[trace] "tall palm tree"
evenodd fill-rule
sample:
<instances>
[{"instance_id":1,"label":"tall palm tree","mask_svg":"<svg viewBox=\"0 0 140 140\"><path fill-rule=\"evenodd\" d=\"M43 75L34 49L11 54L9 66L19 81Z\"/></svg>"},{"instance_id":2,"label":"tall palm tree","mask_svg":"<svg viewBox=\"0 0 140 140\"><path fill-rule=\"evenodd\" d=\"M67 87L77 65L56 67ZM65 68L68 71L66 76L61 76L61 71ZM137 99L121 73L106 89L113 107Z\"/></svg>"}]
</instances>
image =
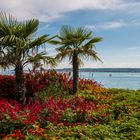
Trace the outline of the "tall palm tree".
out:
<instances>
[{"instance_id":1,"label":"tall palm tree","mask_svg":"<svg viewBox=\"0 0 140 140\"><path fill-rule=\"evenodd\" d=\"M25 99L26 90L25 83L24 72L23 70L26 65L31 62L39 61L44 60L42 61L47 62L47 60L51 61L51 64L54 65L56 64L53 58L46 56L45 56L43 52L43 55L40 53L33 57L31 55L34 50L35 50L37 53L40 46L41 46L49 40L48 37L48 35L44 35L37 38L35 38L39 25L39 21L35 19L29 20L22 22L18 22L16 18L15 18L10 15L8 16L4 13L0 13L0 65L4 68L6 68L10 66L14 67L15 71L16 83L16 100L23 103Z\"/></svg>"},{"instance_id":2,"label":"tall palm tree","mask_svg":"<svg viewBox=\"0 0 140 140\"><path fill-rule=\"evenodd\" d=\"M56 44L61 45L59 46L61 47L57 48L58 53L56 57L57 58L61 60L67 57L68 57L73 67L73 94L76 94L78 89L78 74L79 66L83 63L82 60L82 59L86 59L89 57L91 57L93 60L98 61L98 60L101 61L101 60L98 56L96 51L95 50L95 43L102 41L102 38L100 37L94 37L92 31L91 31L86 28L82 27L74 28L70 26L65 25L64 27L63 25L60 31L60 35L58 35L58 39L60 40L54 41L54 40L49 43Z\"/></svg>"}]
</instances>

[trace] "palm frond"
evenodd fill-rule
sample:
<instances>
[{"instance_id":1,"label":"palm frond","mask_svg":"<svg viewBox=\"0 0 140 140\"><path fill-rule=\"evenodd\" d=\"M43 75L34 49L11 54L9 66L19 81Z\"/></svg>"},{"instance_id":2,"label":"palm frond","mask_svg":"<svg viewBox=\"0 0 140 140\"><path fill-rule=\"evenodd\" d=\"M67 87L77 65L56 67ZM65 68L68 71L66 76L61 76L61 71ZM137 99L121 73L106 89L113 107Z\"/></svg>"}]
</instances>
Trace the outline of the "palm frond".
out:
<instances>
[{"instance_id":1,"label":"palm frond","mask_svg":"<svg viewBox=\"0 0 140 140\"><path fill-rule=\"evenodd\" d=\"M48 35L44 35L42 36L41 36L32 41L29 42L29 48L27 49L33 49L37 48L38 50L38 47L44 45L44 42L45 44L48 40Z\"/></svg>"},{"instance_id":2,"label":"palm frond","mask_svg":"<svg viewBox=\"0 0 140 140\"><path fill-rule=\"evenodd\" d=\"M69 39L71 38L73 34L75 29L70 26L66 25L65 25L61 27L60 31L60 35L62 38Z\"/></svg>"},{"instance_id":3,"label":"palm frond","mask_svg":"<svg viewBox=\"0 0 140 140\"><path fill-rule=\"evenodd\" d=\"M10 15L8 15L5 13L1 12L0 15L0 37L3 37L7 35L17 35L18 31L19 33L21 28L21 23L17 21L18 20L14 17Z\"/></svg>"},{"instance_id":4,"label":"palm frond","mask_svg":"<svg viewBox=\"0 0 140 140\"><path fill-rule=\"evenodd\" d=\"M50 44L53 45L61 45L61 42L56 40L51 40L47 42Z\"/></svg>"},{"instance_id":5,"label":"palm frond","mask_svg":"<svg viewBox=\"0 0 140 140\"><path fill-rule=\"evenodd\" d=\"M33 35L37 32L39 25L39 21L35 19L31 19L33 20L28 20L24 22L22 26L21 31L20 37L23 38L27 39L25 38L29 39L32 38Z\"/></svg>"},{"instance_id":6,"label":"palm frond","mask_svg":"<svg viewBox=\"0 0 140 140\"><path fill-rule=\"evenodd\" d=\"M53 66L51 67L55 67L57 64L57 60L54 58L47 55L47 53L43 52L39 53L38 53L34 56L28 56L28 62L33 63L41 63L42 60L43 64Z\"/></svg>"},{"instance_id":7,"label":"palm frond","mask_svg":"<svg viewBox=\"0 0 140 140\"><path fill-rule=\"evenodd\" d=\"M82 54L93 59L93 60L102 62L103 63L102 61L97 54L97 52L94 52L96 51L89 49L91 50L82 51L84 52L80 54Z\"/></svg>"},{"instance_id":8,"label":"palm frond","mask_svg":"<svg viewBox=\"0 0 140 140\"><path fill-rule=\"evenodd\" d=\"M94 44L102 41L103 39L100 37L94 37L94 38L88 41L84 46L84 47L88 47L86 48L93 46L94 46Z\"/></svg>"},{"instance_id":9,"label":"palm frond","mask_svg":"<svg viewBox=\"0 0 140 140\"><path fill-rule=\"evenodd\" d=\"M74 53L70 53L72 52L71 49L65 49L58 51L58 54L56 55L56 59L60 60L61 61L67 57L72 57L70 56Z\"/></svg>"}]
</instances>

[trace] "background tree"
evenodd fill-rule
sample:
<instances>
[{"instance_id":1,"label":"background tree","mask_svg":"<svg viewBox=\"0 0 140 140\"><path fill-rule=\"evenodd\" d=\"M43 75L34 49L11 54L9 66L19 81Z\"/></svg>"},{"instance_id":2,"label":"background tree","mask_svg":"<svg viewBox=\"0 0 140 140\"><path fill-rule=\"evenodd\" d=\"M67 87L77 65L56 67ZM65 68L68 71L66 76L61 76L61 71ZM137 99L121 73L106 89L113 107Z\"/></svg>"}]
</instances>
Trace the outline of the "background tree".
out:
<instances>
[{"instance_id":1,"label":"background tree","mask_svg":"<svg viewBox=\"0 0 140 140\"><path fill-rule=\"evenodd\" d=\"M95 50L95 43L102 41L102 38L100 37L94 37L92 31L91 31L84 27L73 28L73 27L65 25L64 27L63 25L60 31L60 35L59 33L58 38L60 40L54 41L54 40L49 43L60 45L60 47L56 49L58 53L56 57L57 58L60 60L61 60L67 57L69 58L69 60L73 67L73 94L76 94L78 89L78 74L79 66L83 63L82 60L82 59L86 60L87 58L91 57L93 60L98 61L98 60L102 62L100 58L98 56L96 51Z\"/></svg>"},{"instance_id":2,"label":"background tree","mask_svg":"<svg viewBox=\"0 0 140 140\"><path fill-rule=\"evenodd\" d=\"M18 22L16 18L15 18L10 15L8 16L4 13L0 13L0 65L4 68L9 68L9 66L11 66L15 69L16 85L16 92L15 96L16 100L23 103L25 100L26 89L25 85L24 70L23 72L24 67L32 61L32 62L44 60L42 61L46 62L51 60L51 64L54 65L56 64L53 58L52 58L40 53L38 55L37 53L35 57L32 57L32 52L35 51L38 53L39 47L40 47L50 39L48 39L48 35L45 35L35 38L35 36L39 27L39 21L35 19L29 20L22 22Z\"/></svg>"}]
</instances>

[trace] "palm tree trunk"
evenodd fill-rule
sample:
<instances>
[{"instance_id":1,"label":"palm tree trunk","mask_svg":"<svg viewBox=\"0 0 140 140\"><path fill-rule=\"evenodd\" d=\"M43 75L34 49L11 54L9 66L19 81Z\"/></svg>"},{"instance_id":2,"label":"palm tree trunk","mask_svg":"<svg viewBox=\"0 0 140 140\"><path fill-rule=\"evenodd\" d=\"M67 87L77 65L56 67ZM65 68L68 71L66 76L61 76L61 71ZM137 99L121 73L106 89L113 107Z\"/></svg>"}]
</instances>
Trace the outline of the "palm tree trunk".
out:
<instances>
[{"instance_id":1,"label":"palm tree trunk","mask_svg":"<svg viewBox=\"0 0 140 140\"><path fill-rule=\"evenodd\" d=\"M25 100L26 88L24 75L22 63L20 62L19 61L16 65L15 70L16 84L16 100L21 103L24 104L25 104Z\"/></svg>"},{"instance_id":2,"label":"palm tree trunk","mask_svg":"<svg viewBox=\"0 0 140 140\"><path fill-rule=\"evenodd\" d=\"M73 61L72 59L73 63L72 61L73 65L73 94L76 94L78 89L78 69L79 71L78 64L78 57L76 52L74 52L73 55Z\"/></svg>"}]
</instances>

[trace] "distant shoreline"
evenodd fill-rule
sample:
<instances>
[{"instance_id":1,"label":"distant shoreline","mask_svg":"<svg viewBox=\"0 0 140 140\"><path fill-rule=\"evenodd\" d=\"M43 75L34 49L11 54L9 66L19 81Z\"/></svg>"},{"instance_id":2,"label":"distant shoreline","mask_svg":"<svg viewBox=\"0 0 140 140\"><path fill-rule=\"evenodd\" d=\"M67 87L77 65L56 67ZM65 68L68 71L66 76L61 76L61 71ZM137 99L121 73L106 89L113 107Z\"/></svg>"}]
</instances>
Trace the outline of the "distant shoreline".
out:
<instances>
[{"instance_id":1,"label":"distant shoreline","mask_svg":"<svg viewBox=\"0 0 140 140\"><path fill-rule=\"evenodd\" d=\"M112 73L110 72L119 73L117 72L124 73L140 73L140 68L81 68L80 67L79 72L109 72ZM53 69L59 72L63 72L72 71L72 68L65 68L61 69ZM0 69L0 74L14 74L14 70L10 70L2 71ZM24 70L24 72L28 72L28 70ZM51 69L46 69L46 71L49 70Z\"/></svg>"},{"instance_id":2,"label":"distant shoreline","mask_svg":"<svg viewBox=\"0 0 140 140\"><path fill-rule=\"evenodd\" d=\"M79 72L126 72L124 73L129 72L133 72L137 73L138 72L139 73L140 72L140 68L83 68L79 69ZM70 68L66 68L62 69L56 69L56 70L61 72L62 71L72 71L72 69Z\"/></svg>"}]
</instances>

